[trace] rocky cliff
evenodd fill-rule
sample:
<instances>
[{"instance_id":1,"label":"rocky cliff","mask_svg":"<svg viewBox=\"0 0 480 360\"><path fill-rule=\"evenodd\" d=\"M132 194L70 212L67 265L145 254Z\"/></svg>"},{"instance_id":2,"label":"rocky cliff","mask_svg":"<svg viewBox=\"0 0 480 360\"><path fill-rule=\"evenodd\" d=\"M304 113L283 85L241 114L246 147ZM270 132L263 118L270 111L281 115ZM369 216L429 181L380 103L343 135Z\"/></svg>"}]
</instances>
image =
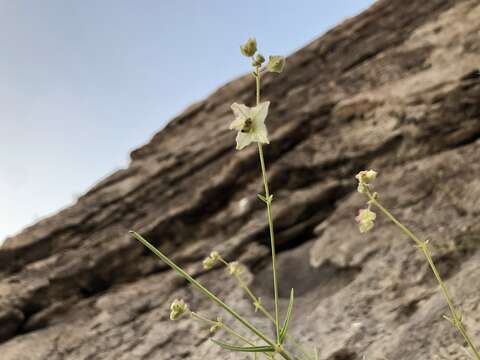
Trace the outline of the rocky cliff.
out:
<instances>
[{"instance_id":1,"label":"rocky cliff","mask_svg":"<svg viewBox=\"0 0 480 360\"><path fill-rule=\"evenodd\" d=\"M354 176L359 170L372 167L381 173L376 188L386 206L431 243L437 263L465 314L464 321L476 343L480 344L480 50L480 4L478 0L382 0L355 18L349 19L288 58L286 71L279 76L265 76L263 93L272 103L268 121L272 143L265 148L273 192L275 221L278 237L282 306L286 305L289 289L295 286L298 298L291 332L318 346L321 359L337 360L372 359L467 359L459 336L441 316L448 310L420 253L406 237L379 215L375 230L361 236L353 219L366 200L356 192ZM255 146L240 152L234 151L234 133L227 129L232 116L229 106L234 101L250 104L254 101L253 80L247 76L227 84L174 119L146 145L132 152L129 168L114 173L81 197L76 204L8 239L0 249L0 356L1 360L80 359L244 359L211 346L205 329L187 319L173 323L168 320L168 305L174 297L188 298L193 308L214 315L217 310L128 235L128 229L136 229L237 308L249 313L253 322L261 321L230 277L223 270L202 271L200 260L215 248L229 259L240 258L248 267L248 279L266 304L270 304L270 263L264 208L255 196L262 188Z\"/></svg>"}]
</instances>

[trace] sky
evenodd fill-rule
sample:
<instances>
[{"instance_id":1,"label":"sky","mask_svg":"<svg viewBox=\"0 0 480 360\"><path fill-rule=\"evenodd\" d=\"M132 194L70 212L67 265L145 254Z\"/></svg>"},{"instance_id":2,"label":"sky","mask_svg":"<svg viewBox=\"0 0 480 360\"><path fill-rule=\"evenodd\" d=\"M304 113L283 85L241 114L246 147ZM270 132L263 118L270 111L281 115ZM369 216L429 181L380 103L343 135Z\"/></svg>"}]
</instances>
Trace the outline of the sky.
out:
<instances>
[{"instance_id":1,"label":"sky","mask_svg":"<svg viewBox=\"0 0 480 360\"><path fill-rule=\"evenodd\" d=\"M200 100L223 84L249 71L249 62L240 55L239 47L248 37L255 36L263 53L289 55L346 18L357 14L369 6L374 0L298 0L294 1L252 0L87 0L75 1L53 0L0 0L0 244L5 237L16 234L26 226L73 203L78 196L115 170L127 166L129 152L145 143L173 117L193 102Z\"/></svg>"}]
</instances>

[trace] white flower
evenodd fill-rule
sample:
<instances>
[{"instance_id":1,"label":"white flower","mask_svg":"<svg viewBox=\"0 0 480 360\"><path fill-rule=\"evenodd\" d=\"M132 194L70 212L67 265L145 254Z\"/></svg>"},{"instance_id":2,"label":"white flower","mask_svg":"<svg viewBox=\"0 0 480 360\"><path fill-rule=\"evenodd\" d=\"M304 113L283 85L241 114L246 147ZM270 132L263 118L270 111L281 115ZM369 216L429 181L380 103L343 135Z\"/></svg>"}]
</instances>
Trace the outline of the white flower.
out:
<instances>
[{"instance_id":1,"label":"white flower","mask_svg":"<svg viewBox=\"0 0 480 360\"><path fill-rule=\"evenodd\" d=\"M177 319L183 314L189 310L188 305L182 300L184 299L175 299L172 303L170 307L171 312L170 314L170 318L171 320L175 320Z\"/></svg>"},{"instance_id":2,"label":"white flower","mask_svg":"<svg viewBox=\"0 0 480 360\"><path fill-rule=\"evenodd\" d=\"M373 228L375 219L376 219L376 214L368 208L360 210L358 215L355 219L358 223L360 232L363 233L367 232Z\"/></svg>"},{"instance_id":3,"label":"white flower","mask_svg":"<svg viewBox=\"0 0 480 360\"><path fill-rule=\"evenodd\" d=\"M229 129L239 130L236 139L237 144L236 149L241 150L252 142L269 143L267 129L265 124L265 120L267 116L270 102L263 102L256 106L251 108L244 105L235 103L230 106L233 111L236 119L230 124Z\"/></svg>"}]
</instances>

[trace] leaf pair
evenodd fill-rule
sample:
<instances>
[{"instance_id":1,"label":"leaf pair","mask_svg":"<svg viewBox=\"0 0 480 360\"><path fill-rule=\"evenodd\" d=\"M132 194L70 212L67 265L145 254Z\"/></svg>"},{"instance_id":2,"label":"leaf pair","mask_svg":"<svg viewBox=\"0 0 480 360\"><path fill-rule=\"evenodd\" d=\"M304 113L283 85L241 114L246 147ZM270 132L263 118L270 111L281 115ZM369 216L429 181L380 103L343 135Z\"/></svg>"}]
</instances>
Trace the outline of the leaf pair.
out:
<instances>
[{"instance_id":1,"label":"leaf pair","mask_svg":"<svg viewBox=\"0 0 480 360\"><path fill-rule=\"evenodd\" d=\"M257 197L262 201L267 204L272 202L273 198L273 194L271 194L267 197L264 196L260 194L257 194Z\"/></svg>"}]
</instances>

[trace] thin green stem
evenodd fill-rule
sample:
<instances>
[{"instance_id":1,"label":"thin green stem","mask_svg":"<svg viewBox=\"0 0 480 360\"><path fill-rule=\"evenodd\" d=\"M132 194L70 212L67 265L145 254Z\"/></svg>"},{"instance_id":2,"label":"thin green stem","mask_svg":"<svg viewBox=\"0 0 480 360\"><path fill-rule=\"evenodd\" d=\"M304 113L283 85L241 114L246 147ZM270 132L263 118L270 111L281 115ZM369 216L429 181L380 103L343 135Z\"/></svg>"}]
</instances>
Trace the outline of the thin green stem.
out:
<instances>
[{"instance_id":1,"label":"thin green stem","mask_svg":"<svg viewBox=\"0 0 480 360\"><path fill-rule=\"evenodd\" d=\"M218 327L223 329L232 336L238 339L251 346L256 346L255 342L247 338L236 331L235 330L224 323L220 321L215 321L207 318L195 312L190 312L191 316L196 319L200 321L202 321L211 326L218 326ZM267 358L272 359L272 355L266 353L264 354Z\"/></svg>"},{"instance_id":2,"label":"thin green stem","mask_svg":"<svg viewBox=\"0 0 480 360\"><path fill-rule=\"evenodd\" d=\"M254 325L249 322L228 305L191 276L161 252L154 246L139 234L133 231L129 231L133 236L175 271L205 295L215 302L229 313L249 330L269 345L277 349L278 353L283 356L287 360L293 360L291 356L284 350L280 347L272 340L255 327Z\"/></svg>"},{"instance_id":3,"label":"thin green stem","mask_svg":"<svg viewBox=\"0 0 480 360\"><path fill-rule=\"evenodd\" d=\"M267 209L267 215L269 227L271 248L272 260L273 281L274 289L275 316L275 321L277 337L277 342L280 343L279 311L278 278L278 274L276 268L276 255L275 244L274 231L272 211L271 200L269 191L267 174L266 172L264 158L262 145L258 142L258 147L261 166L264 185L265 190L265 194Z\"/></svg>"},{"instance_id":4,"label":"thin green stem","mask_svg":"<svg viewBox=\"0 0 480 360\"><path fill-rule=\"evenodd\" d=\"M235 274L235 276L241 287L247 294L251 299L255 307L266 317L273 323L275 323L275 319L273 317L268 311L261 303L259 298L255 296L251 290L248 286L239 275ZM291 344L309 360L311 360L311 358L301 344L292 337L288 333L286 337L290 342Z\"/></svg>"},{"instance_id":5,"label":"thin green stem","mask_svg":"<svg viewBox=\"0 0 480 360\"><path fill-rule=\"evenodd\" d=\"M240 275L235 273L234 275L242 290L249 296L252 301L254 307L260 311L265 317L275 324L275 320L268 310L261 304L260 298L255 295L251 290L247 284ZM312 358L307 352L302 345L291 336L287 334L286 338L293 346L295 348L308 360L312 360ZM224 259L220 255L219 260L228 270L229 263Z\"/></svg>"},{"instance_id":6,"label":"thin green stem","mask_svg":"<svg viewBox=\"0 0 480 360\"><path fill-rule=\"evenodd\" d=\"M204 322L207 324L212 326L219 325L220 322L219 321L215 321L207 318L203 316L198 313L192 311L190 314L193 318Z\"/></svg>"},{"instance_id":7,"label":"thin green stem","mask_svg":"<svg viewBox=\"0 0 480 360\"><path fill-rule=\"evenodd\" d=\"M238 338L238 339L242 340L251 346L256 346L255 342L253 342L243 336L227 325L223 323L221 327L224 329L231 335ZM273 359L274 358L272 354L266 353L262 354L269 359Z\"/></svg>"},{"instance_id":8,"label":"thin green stem","mask_svg":"<svg viewBox=\"0 0 480 360\"><path fill-rule=\"evenodd\" d=\"M265 163L263 152L263 148L261 143L257 143L264 186L267 209L267 214L270 236L272 260L273 283L274 287L274 296L275 318L275 323L277 342L278 346L280 343L279 309L278 282L278 274L276 268L276 258L275 243L273 222L271 200L268 183L268 180ZM256 102L258 106L260 103L260 96L261 78L260 67L256 66Z\"/></svg>"},{"instance_id":9,"label":"thin green stem","mask_svg":"<svg viewBox=\"0 0 480 360\"><path fill-rule=\"evenodd\" d=\"M366 193L370 201L370 203L374 205L383 213L408 236L416 243L417 247L421 249L442 291L442 293L448 305L451 315L451 322L454 327L456 327L463 337L466 342L473 352L477 360L480 360L480 354L473 343L466 330L459 314L455 307L453 299L434 262L430 251L428 247L428 243L419 239L415 234L397 219L385 207L380 204L375 196L367 189Z\"/></svg>"},{"instance_id":10,"label":"thin green stem","mask_svg":"<svg viewBox=\"0 0 480 360\"><path fill-rule=\"evenodd\" d=\"M275 324L275 320L268 310L262 305L260 300L251 290L247 284L242 278L239 274L234 274L235 277L240 286L250 298L255 308L257 309L266 317L273 323ZM298 351L304 355L307 360L312 360L311 356L308 354L301 344L292 337L287 334L286 338ZM224 264L228 270L229 263L219 256L219 261Z\"/></svg>"},{"instance_id":11,"label":"thin green stem","mask_svg":"<svg viewBox=\"0 0 480 360\"><path fill-rule=\"evenodd\" d=\"M256 68L256 104L259 105L260 101L260 88L261 88L260 84L261 76L260 68L258 65Z\"/></svg>"}]
</instances>

